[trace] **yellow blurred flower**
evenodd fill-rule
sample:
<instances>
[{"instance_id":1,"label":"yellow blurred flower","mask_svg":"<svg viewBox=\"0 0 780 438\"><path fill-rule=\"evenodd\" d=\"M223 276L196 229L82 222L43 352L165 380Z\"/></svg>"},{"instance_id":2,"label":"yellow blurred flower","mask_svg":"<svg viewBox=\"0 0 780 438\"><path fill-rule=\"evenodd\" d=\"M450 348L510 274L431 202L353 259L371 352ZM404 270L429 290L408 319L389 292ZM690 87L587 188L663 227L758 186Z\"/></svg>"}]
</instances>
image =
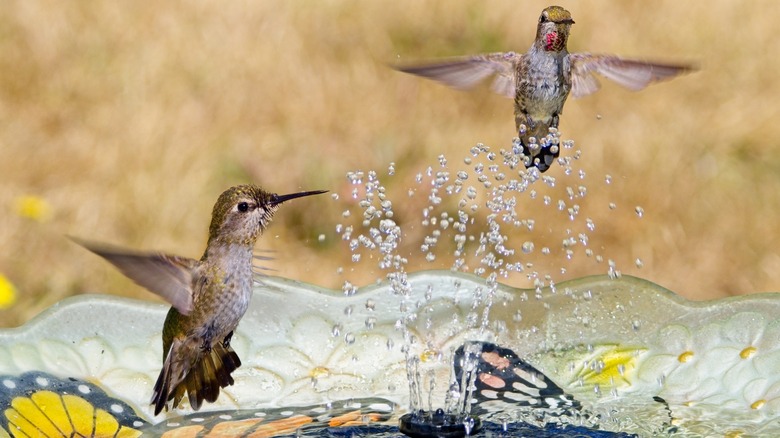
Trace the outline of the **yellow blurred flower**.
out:
<instances>
[{"instance_id":1,"label":"yellow blurred flower","mask_svg":"<svg viewBox=\"0 0 780 438\"><path fill-rule=\"evenodd\" d=\"M40 197L32 195L24 195L16 198L15 203L15 212L19 216L40 222L45 222L51 217L51 208L49 203L44 199Z\"/></svg>"},{"instance_id":2,"label":"yellow blurred flower","mask_svg":"<svg viewBox=\"0 0 780 438\"><path fill-rule=\"evenodd\" d=\"M15 303L16 299L16 290L13 284L2 274L0 274L0 309L4 309L9 307Z\"/></svg>"}]
</instances>

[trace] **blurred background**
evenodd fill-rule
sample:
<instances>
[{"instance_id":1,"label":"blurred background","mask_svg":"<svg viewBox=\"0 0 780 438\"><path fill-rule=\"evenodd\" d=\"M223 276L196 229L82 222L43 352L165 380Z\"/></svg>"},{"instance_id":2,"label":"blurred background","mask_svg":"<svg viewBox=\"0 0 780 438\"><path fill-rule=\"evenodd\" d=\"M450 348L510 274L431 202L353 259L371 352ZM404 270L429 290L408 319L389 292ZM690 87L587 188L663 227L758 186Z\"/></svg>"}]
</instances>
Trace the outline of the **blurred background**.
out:
<instances>
[{"instance_id":1,"label":"blurred background","mask_svg":"<svg viewBox=\"0 0 780 438\"><path fill-rule=\"evenodd\" d=\"M416 177L445 153L454 172L476 143L506 148L515 134L511 101L492 94L487 85L465 93L391 70L389 64L492 51L525 51L530 46L539 14L550 2L505 0L492 2L443 0L194 2L72 2L19 0L3 2L0 13L0 326L17 326L66 296L91 292L160 300L131 283L104 261L67 240L66 234L139 249L152 249L199 258L205 245L211 209L219 194L231 185L252 182L276 193L328 188L342 199L320 196L286 203L257 247L271 253L270 273L338 289L347 279L360 286L383 276L370 262L357 270L335 228L350 205L348 170L378 170L394 204L395 220L409 233L398 253L409 258L408 271L449 267L447 259L425 263L418 224L426 196L406 197ZM780 93L778 75L780 40L775 36L780 13L774 1L672 1L644 2L559 0L575 19L568 50L600 52L653 60L696 63L701 71L633 93L604 81L600 93L567 103L560 129L583 152L575 167L585 172L588 194L582 202L596 225L589 244L623 272L650 280L694 300L780 290L777 218L780 207ZM541 272L556 272L555 281L607 272L607 266L580 256L559 273L560 260L537 263ZM541 231L562 214L525 199ZM521 288L532 285L524 274L501 280ZM545 174L565 180L560 165ZM395 176L386 176L390 162L395 163ZM550 238L560 240L565 223Z\"/></svg>"}]
</instances>

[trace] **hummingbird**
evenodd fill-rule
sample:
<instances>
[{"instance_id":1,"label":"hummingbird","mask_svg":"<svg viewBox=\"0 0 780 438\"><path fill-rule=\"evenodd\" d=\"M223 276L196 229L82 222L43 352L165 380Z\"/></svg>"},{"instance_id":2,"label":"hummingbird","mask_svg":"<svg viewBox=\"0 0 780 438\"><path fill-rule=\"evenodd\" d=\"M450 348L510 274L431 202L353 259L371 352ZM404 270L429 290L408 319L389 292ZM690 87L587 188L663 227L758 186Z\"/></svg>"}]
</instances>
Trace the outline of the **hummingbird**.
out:
<instances>
[{"instance_id":1,"label":"hummingbird","mask_svg":"<svg viewBox=\"0 0 780 438\"><path fill-rule=\"evenodd\" d=\"M186 393L191 407L197 411L204 401L215 402L222 388L233 384L232 372L242 363L230 344L233 333L248 307L252 293L253 279L252 263L254 244L269 224L279 205L291 199L325 193L321 190L280 195L269 193L254 185L241 185L230 188L221 194L213 209L207 246L200 260L160 253L147 253L114 248L73 239L87 249L104 258L136 283L167 300L172 306L167 314L162 332L163 354L163 366L155 385L151 401L156 416L172 401L172 407L176 408Z\"/></svg>"},{"instance_id":2,"label":"hummingbird","mask_svg":"<svg viewBox=\"0 0 780 438\"><path fill-rule=\"evenodd\" d=\"M571 26L575 23L569 11L559 6L550 6L543 10L538 21L536 36L533 43L527 53L503 52L490 53L449 59L423 65L397 66L397 70L435 80L457 89L468 89L490 75L497 75L491 87L498 94L514 99L515 122L527 169L535 165L541 172L545 172L559 155L559 145L546 140L551 128L557 128L564 104L570 92L576 98L592 94L601 87L594 72L636 92L655 82L671 78L694 69L691 65L658 63L622 58L616 56L585 53L570 54L566 48Z\"/></svg>"}]
</instances>

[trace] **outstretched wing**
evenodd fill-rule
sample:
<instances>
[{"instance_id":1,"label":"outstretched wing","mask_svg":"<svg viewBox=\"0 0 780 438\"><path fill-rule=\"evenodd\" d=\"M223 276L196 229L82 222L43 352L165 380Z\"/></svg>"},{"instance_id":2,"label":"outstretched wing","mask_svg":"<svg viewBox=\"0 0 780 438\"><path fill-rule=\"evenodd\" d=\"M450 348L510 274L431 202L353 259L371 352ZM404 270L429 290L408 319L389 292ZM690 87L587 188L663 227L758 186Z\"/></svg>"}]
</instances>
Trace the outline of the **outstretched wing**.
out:
<instances>
[{"instance_id":1,"label":"outstretched wing","mask_svg":"<svg viewBox=\"0 0 780 438\"><path fill-rule=\"evenodd\" d=\"M83 246L90 251L102 257L114 265L125 275L141 286L165 299L183 315L189 314L193 307L192 278L192 270L197 266L197 261L187 258L157 253L151 253L135 252L72 238L77 243Z\"/></svg>"},{"instance_id":2,"label":"outstretched wing","mask_svg":"<svg viewBox=\"0 0 780 438\"><path fill-rule=\"evenodd\" d=\"M580 53L570 55L572 69L572 95L576 98L585 96L594 93L601 87L593 73L597 73L602 76L613 81L622 86L634 91L638 91L655 82L666 80L678 75L695 70L692 65L655 63L621 58L614 56Z\"/></svg>"},{"instance_id":3,"label":"outstretched wing","mask_svg":"<svg viewBox=\"0 0 780 438\"><path fill-rule=\"evenodd\" d=\"M457 89L469 89L487 77L495 74L496 78L493 83L492 88L496 93L514 99L516 86L515 78L516 66L522 56L513 52L495 52L497 53L484 54L446 60L429 64L404 66L395 66L394 68L403 72L413 74L435 80Z\"/></svg>"}]
</instances>

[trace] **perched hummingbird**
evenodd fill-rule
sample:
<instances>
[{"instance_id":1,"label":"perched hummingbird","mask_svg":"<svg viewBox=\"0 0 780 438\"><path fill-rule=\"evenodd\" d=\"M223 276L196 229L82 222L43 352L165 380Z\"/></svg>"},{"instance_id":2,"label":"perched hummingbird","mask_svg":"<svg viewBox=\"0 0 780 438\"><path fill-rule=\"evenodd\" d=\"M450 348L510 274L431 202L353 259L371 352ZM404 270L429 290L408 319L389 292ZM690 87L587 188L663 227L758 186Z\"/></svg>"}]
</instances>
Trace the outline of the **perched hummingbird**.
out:
<instances>
[{"instance_id":1,"label":"perched hummingbird","mask_svg":"<svg viewBox=\"0 0 780 438\"><path fill-rule=\"evenodd\" d=\"M157 416L171 399L175 409L186 392L192 409L198 410L204 400L213 402L217 400L221 388L234 383L231 373L241 365L240 359L230 345L232 334L248 307L252 293L253 279L252 265L253 249L258 237L267 226L281 203L294 198L325 193L325 191L312 191L281 195L271 194L254 185L241 185L229 189L221 194L213 210L207 247L200 260L158 253L142 253L111 248L81 241L76 241L91 251L103 257L136 283L161 296L172 304L163 327L163 367L155 385L151 401Z\"/></svg>"},{"instance_id":2,"label":"perched hummingbird","mask_svg":"<svg viewBox=\"0 0 780 438\"><path fill-rule=\"evenodd\" d=\"M592 73L597 73L631 90L639 90L654 82L663 80L694 69L688 65L661 64L620 58L615 56L584 53L568 54L567 41L573 21L570 13L562 7L550 6L543 10L539 20L535 40L527 53L501 52L451 59L436 63L424 65L395 67L401 71L433 79L455 88L467 89L493 73L497 75L492 88L497 93L514 99L515 121L524 154L527 158L526 167L536 166L542 172L546 171L559 154L559 145L544 143L550 128L557 128L564 104L570 92L577 98L593 93L599 89L600 85Z\"/></svg>"}]
</instances>

